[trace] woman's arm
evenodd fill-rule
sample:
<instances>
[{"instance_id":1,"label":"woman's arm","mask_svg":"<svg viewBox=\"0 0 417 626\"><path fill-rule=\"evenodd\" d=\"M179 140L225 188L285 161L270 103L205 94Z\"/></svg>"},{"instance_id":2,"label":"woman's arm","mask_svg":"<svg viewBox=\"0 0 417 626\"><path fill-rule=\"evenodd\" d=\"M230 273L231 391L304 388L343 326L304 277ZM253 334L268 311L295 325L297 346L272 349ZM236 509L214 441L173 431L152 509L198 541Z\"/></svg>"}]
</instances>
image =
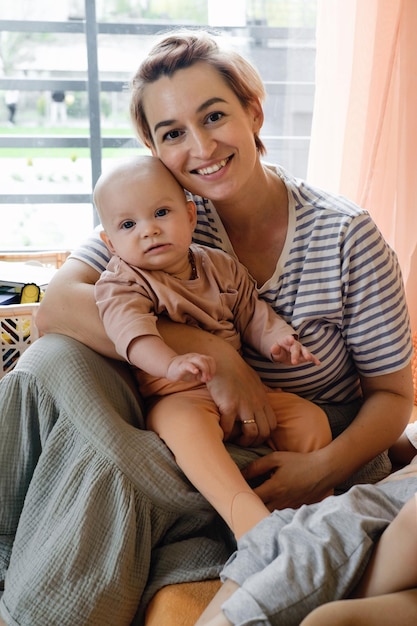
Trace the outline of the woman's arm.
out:
<instances>
[{"instance_id":1,"label":"woman's arm","mask_svg":"<svg viewBox=\"0 0 417 626\"><path fill-rule=\"evenodd\" d=\"M272 472L272 476L255 490L271 510L275 508L296 507L305 502L314 502L322 498L327 492L347 479L365 464L396 441L408 422L413 404L413 392L411 366L407 366L397 372L373 378L363 378L361 382L365 399L360 411L349 427L336 438L325 448L306 454L287 452L275 452L251 463L245 471L245 478L250 479Z\"/></svg>"},{"instance_id":2,"label":"woman's arm","mask_svg":"<svg viewBox=\"0 0 417 626\"><path fill-rule=\"evenodd\" d=\"M361 384L364 398L364 402L358 414L349 427L334 440L335 450L332 459L332 471L337 471L337 465L348 465L348 474L336 476L338 484L381 452L389 448L398 438L403 431L410 418L413 405L413 387L411 365L409 364L400 370L390 374L373 377L361 377ZM338 463L334 454L340 454Z\"/></svg>"},{"instance_id":3,"label":"woman's arm","mask_svg":"<svg viewBox=\"0 0 417 626\"><path fill-rule=\"evenodd\" d=\"M268 403L265 390L258 376L244 361L235 348L217 336L184 324L176 324L166 320L159 320L158 329L168 345L179 354L190 352L200 352L213 357L216 362L216 374L209 384L210 392L221 413L221 425L227 438L232 431L236 419L245 420L256 420L257 424L248 424L243 427L242 445L254 445L263 442L275 425L275 417ZM37 326L42 333L57 333L67 335L76 339L105 356L121 359L105 331L95 302L94 285L100 274L83 261L69 258L52 279L46 291L36 319Z\"/></svg>"},{"instance_id":4,"label":"woman's arm","mask_svg":"<svg viewBox=\"0 0 417 626\"><path fill-rule=\"evenodd\" d=\"M41 333L55 333L67 335L81 342L105 356L120 359L115 350L114 345L108 337L100 319L94 296L94 285L99 276L99 272L81 260L69 258L54 276L47 288L36 318L36 323Z\"/></svg>"}]
</instances>

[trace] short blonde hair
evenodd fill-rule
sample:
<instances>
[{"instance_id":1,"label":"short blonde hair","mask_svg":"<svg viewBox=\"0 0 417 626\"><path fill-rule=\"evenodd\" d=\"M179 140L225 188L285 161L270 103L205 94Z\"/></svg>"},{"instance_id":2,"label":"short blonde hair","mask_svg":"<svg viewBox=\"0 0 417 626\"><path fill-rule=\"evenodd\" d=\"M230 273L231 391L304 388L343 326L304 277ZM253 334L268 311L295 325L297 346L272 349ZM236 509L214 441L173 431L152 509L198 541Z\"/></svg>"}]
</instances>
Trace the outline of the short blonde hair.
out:
<instances>
[{"instance_id":1,"label":"short blonde hair","mask_svg":"<svg viewBox=\"0 0 417 626\"><path fill-rule=\"evenodd\" d=\"M235 94L245 109L254 101L258 101L261 105L265 98L265 89L261 78L257 70L239 54L233 51L221 48L215 39L204 31L178 31L165 36L154 46L139 67L131 82L131 90L130 113L132 121L138 135L143 143L149 147L153 147L153 140L143 107L143 96L146 85L155 82L162 76L172 76L177 70L187 68L198 62L206 62L216 69ZM262 156L266 153L266 148L256 132L254 138L257 149Z\"/></svg>"}]
</instances>

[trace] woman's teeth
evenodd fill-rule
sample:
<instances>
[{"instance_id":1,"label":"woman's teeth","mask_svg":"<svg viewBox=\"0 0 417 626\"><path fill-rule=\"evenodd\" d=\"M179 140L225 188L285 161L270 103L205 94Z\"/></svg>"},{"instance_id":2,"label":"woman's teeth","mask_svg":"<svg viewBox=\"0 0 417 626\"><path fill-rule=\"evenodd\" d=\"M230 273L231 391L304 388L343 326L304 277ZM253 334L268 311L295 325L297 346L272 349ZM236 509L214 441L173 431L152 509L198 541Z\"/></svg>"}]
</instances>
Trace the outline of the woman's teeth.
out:
<instances>
[{"instance_id":1,"label":"woman's teeth","mask_svg":"<svg viewBox=\"0 0 417 626\"><path fill-rule=\"evenodd\" d=\"M196 170L198 174L205 175L213 174L223 168L227 163L229 159L227 158L225 159L224 159L218 163L210 167L200 169Z\"/></svg>"}]
</instances>

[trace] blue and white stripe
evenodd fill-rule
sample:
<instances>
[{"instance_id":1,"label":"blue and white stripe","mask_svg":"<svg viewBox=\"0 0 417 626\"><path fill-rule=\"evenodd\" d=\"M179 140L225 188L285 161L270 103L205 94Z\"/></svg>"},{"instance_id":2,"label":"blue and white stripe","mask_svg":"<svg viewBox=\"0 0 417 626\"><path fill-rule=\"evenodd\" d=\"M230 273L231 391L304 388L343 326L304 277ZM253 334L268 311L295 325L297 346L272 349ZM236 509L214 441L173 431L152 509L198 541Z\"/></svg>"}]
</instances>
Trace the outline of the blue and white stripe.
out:
<instances>
[{"instance_id":1,"label":"blue and white stripe","mask_svg":"<svg viewBox=\"0 0 417 626\"><path fill-rule=\"evenodd\" d=\"M400 269L396 256L385 241L367 212L345 198L329 194L291 176L278 166L276 170L287 186L289 202L289 225L286 244L274 276L258 290L260 294L298 333L302 342L321 360L321 366L305 365L297 367L290 367L270 362L247 348L244 355L268 386L284 388L316 402L346 402L361 396L358 374L369 377L395 372L405 366L411 358L412 348L410 326ZM198 222L194 238L196 243L220 248L233 255L233 249L214 206L206 199L194 197L198 213ZM101 271L108 257L103 243L89 240L88 244L73 254Z\"/></svg>"}]
</instances>

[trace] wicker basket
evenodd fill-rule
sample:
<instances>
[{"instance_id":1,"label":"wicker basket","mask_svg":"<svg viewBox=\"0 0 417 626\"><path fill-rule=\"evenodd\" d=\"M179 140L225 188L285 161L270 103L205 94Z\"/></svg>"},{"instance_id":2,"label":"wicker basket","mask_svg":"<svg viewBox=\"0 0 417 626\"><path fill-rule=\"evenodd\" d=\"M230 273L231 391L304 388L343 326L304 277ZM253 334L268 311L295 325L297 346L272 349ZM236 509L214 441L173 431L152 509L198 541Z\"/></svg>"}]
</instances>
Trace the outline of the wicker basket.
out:
<instances>
[{"instance_id":1,"label":"wicker basket","mask_svg":"<svg viewBox=\"0 0 417 626\"><path fill-rule=\"evenodd\" d=\"M7 373L13 369L18 359L31 343L33 343L39 336L37 328L35 324L35 316L39 303L34 304L21 304L4 306L0 307L1 348L1 360L0 379Z\"/></svg>"}]
</instances>

